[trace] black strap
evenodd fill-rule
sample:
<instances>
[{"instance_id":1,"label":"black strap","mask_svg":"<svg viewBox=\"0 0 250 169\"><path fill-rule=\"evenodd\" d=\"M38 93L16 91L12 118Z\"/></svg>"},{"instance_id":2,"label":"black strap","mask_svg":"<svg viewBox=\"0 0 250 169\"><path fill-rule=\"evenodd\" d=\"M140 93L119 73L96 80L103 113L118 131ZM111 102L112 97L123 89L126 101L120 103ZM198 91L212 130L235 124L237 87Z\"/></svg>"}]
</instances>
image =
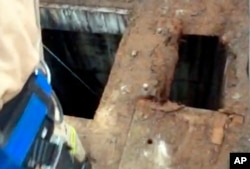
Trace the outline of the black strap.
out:
<instances>
[{"instance_id":1,"label":"black strap","mask_svg":"<svg viewBox=\"0 0 250 169\"><path fill-rule=\"evenodd\" d=\"M83 165L82 163L78 162L75 158L71 156L70 152L71 148L65 143L64 142L61 152L59 149L58 145L55 144L43 139L39 139L35 141L35 146L34 148L28 164L28 168L35 168L36 166L40 166L44 165L49 166L53 166L53 165L56 161L56 156L57 158L59 154L59 160L58 160L56 165L56 169L82 169Z\"/></svg>"},{"instance_id":2,"label":"black strap","mask_svg":"<svg viewBox=\"0 0 250 169\"><path fill-rule=\"evenodd\" d=\"M82 167L82 163L78 162L75 158L71 156L70 151L70 147L65 143L63 146L60 157L58 163L56 167L58 169L81 169Z\"/></svg>"},{"instance_id":3,"label":"black strap","mask_svg":"<svg viewBox=\"0 0 250 169\"><path fill-rule=\"evenodd\" d=\"M34 144L34 147L28 162L27 167L29 168L33 168L38 165L41 166L41 165L45 165L50 166L54 161L56 157L59 152L58 147L57 145L48 141L44 139L37 139Z\"/></svg>"},{"instance_id":4,"label":"black strap","mask_svg":"<svg viewBox=\"0 0 250 169\"><path fill-rule=\"evenodd\" d=\"M47 118L46 118L41 127L35 138L36 138L34 142L32 144L31 148L30 148L25 160L23 164L25 167L30 169L30 168L34 169L30 166L32 166L36 164L40 161L41 158L44 159L44 157L37 154L45 153L46 155L46 151L50 151L52 146L50 146L47 148L46 148L52 135L53 135L54 127L54 123L52 122ZM45 144L45 146L46 150L42 151L41 150L42 146L43 148ZM48 158L51 154L51 152L48 152L49 155L47 156ZM44 134L43 134L45 130L47 131L45 136ZM46 162L46 160L41 160L44 162ZM43 143L45 142L46 144Z\"/></svg>"},{"instance_id":5,"label":"black strap","mask_svg":"<svg viewBox=\"0 0 250 169\"><path fill-rule=\"evenodd\" d=\"M0 112L0 130L4 138L3 143L2 141L1 146L7 139L11 133L12 130L15 126L22 114L21 112L23 112L26 106L27 105L32 92L29 89L29 83L32 83L33 79L33 77L31 77L25 85L21 92L14 98L5 104Z\"/></svg>"}]
</instances>

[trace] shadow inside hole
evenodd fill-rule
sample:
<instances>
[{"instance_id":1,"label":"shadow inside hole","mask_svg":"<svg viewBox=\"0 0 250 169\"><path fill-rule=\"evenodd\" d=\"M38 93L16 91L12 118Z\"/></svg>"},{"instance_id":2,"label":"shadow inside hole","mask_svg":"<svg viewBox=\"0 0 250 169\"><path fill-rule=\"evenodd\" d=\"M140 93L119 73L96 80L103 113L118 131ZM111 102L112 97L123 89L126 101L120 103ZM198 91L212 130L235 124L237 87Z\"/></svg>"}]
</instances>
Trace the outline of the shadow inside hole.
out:
<instances>
[{"instance_id":1,"label":"shadow inside hole","mask_svg":"<svg viewBox=\"0 0 250 169\"><path fill-rule=\"evenodd\" d=\"M66 65L73 71L71 72L64 67L60 61L54 57L47 51L44 51L45 59L51 71L52 77L52 86L60 101L65 114L67 115L92 119L99 104L104 88L105 88L118 46L122 35L96 34L91 33L77 32L43 29L42 32L43 43ZM80 79L75 78L72 72L74 72Z\"/></svg>"},{"instance_id":2,"label":"shadow inside hole","mask_svg":"<svg viewBox=\"0 0 250 169\"><path fill-rule=\"evenodd\" d=\"M177 64L175 72L174 79L172 83L170 96L170 100L180 103L184 104L191 107L208 109L215 110L221 108L222 104L223 77L226 60L226 47L220 42L219 37L215 36L182 35L179 45L179 60Z\"/></svg>"}]
</instances>

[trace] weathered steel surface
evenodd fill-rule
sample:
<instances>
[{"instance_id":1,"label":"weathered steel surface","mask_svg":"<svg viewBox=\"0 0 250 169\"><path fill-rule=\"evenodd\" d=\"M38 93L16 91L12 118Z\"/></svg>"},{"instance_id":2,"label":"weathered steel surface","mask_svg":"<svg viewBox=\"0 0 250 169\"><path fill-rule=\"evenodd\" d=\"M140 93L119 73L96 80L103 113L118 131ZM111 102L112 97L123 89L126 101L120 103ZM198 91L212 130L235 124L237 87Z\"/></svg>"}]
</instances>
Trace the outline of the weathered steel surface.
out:
<instances>
[{"instance_id":1,"label":"weathered steel surface","mask_svg":"<svg viewBox=\"0 0 250 169\"><path fill-rule=\"evenodd\" d=\"M235 146L249 151L249 97L249 82L246 71L249 47L248 37L249 31L248 1L238 1L231 0L223 1L180 1L171 0L167 1L154 1L154 3L142 4L136 19L121 42L109 80L95 118L89 137L90 151L96 160L95 169L121 169L140 168L147 169L148 166L156 169L167 168L217 169L228 168L228 154ZM156 97L154 90L170 89L171 76L168 71L172 72L174 68L173 60L157 50L157 55L151 55L163 40L166 44L166 49L177 43L175 31L181 28L182 34L217 35L228 48L228 59L229 65L225 71L225 77L226 81L224 85L223 109L216 111L207 111L186 107L182 109L175 109L175 104L166 104L166 106L157 105L151 100L135 105L142 97L143 84L147 83L149 87L148 93ZM170 56L175 57L176 49L166 53ZM240 144L236 143L243 134ZM167 68L163 66L168 59ZM247 125L243 126L244 118Z\"/></svg>"},{"instance_id":2,"label":"weathered steel surface","mask_svg":"<svg viewBox=\"0 0 250 169\"><path fill-rule=\"evenodd\" d=\"M110 165L113 169L118 169L118 166L120 162L120 156L123 149L123 146L121 146L120 141L125 139L121 137L111 129L98 128L97 126L93 125L94 121L92 120L88 120L81 118L65 116L65 121L72 125L72 126L76 128L78 134L86 150L88 157L90 158L93 169L109 169L111 168L106 166ZM112 159L109 157L111 156L115 157ZM105 153L103 153L103 149L105 149ZM119 133L122 134L127 134L125 133Z\"/></svg>"},{"instance_id":3,"label":"weathered steel surface","mask_svg":"<svg viewBox=\"0 0 250 169\"><path fill-rule=\"evenodd\" d=\"M71 31L84 31L92 33L103 33L118 34L122 34L125 30L127 26L127 20L128 10L124 9L109 8L101 7L100 8L81 6L75 6L64 4L60 5L56 4L45 4L41 3L40 8L41 20L41 24L42 28L58 30Z\"/></svg>"},{"instance_id":4,"label":"weathered steel surface","mask_svg":"<svg viewBox=\"0 0 250 169\"><path fill-rule=\"evenodd\" d=\"M232 132L230 134L223 130L224 122L220 119L227 118L226 115L207 110L189 108L187 107L174 112L175 108L170 109L169 105L164 108L157 110L154 109L152 105L145 100L138 105L133 119L128 137L121 161L119 169L130 169L136 167L138 169L170 169L181 168L204 169L228 168L228 156L222 155L223 154L229 154L230 148L235 142ZM220 137L221 133L216 132L219 129L223 129L222 134L224 144L222 145L213 144L210 140L214 137ZM218 158L220 158L220 162L218 162ZM231 128L226 129L231 131Z\"/></svg>"}]
</instances>

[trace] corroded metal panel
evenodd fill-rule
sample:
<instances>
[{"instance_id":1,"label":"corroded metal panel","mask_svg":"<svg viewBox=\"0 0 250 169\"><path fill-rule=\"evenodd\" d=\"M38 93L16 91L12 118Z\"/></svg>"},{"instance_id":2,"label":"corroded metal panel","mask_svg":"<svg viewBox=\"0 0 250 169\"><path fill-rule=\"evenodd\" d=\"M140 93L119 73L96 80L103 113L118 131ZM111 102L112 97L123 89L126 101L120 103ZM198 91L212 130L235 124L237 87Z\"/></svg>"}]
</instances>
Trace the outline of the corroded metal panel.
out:
<instances>
[{"instance_id":1,"label":"corroded metal panel","mask_svg":"<svg viewBox=\"0 0 250 169\"><path fill-rule=\"evenodd\" d=\"M120 45L112 71L94 120L95 124L89 135L90 139L89 144L90 150L95 160L95 169L107 168L111 169L144 168L169 168L216 169L227 168L229 152L235 147L244 151L249 151L250 126L249 105L249 84L246 71L249 47L248 2L231 0L223 1L179 1L169 0L167 1L147 1L142 10L138 12L136 22L129 29L129 33L123 39ZM212 111L197 110L191 107L184 107L180 109L169 102L164 106L155 104L152 100L144 101L140 104L136 105L142 97L142 88L146 83L148 94L152 94L155 89L161 90L165 87L169 89L169 83L172 79L170 75L166 77L166 73L172 71L174 66L171 66L173 53L178 49L175 37L177 28L181 28L181 33L212 36L217 35L228 48L228 59L232 60L226 71L225 95L222 99L224 103L223 109ZM162 41L166 44L166 48L170 49L168 53L168 60L156 49ZM162 65L166 59L168 63L167 72ZM157 55L152 56L153 51L157 51Z\"/></svg>"},{"instance_id":2,"label":"corroded metal panel","mask_svg":"<svg viewBox=\"0 0 250 169\"><path fill-rule=\"evenodd\" d=\"M96 8L81 6L61 5L57 5L53 4L47 5L41 4L40 7L41 18L41 22L42 28L69 31L83 31L93 33L104 33L117 34L121 34L125 31L127 24L127 18L128 10L124 9L106 8Z\"/></svg>"}]
</instances>

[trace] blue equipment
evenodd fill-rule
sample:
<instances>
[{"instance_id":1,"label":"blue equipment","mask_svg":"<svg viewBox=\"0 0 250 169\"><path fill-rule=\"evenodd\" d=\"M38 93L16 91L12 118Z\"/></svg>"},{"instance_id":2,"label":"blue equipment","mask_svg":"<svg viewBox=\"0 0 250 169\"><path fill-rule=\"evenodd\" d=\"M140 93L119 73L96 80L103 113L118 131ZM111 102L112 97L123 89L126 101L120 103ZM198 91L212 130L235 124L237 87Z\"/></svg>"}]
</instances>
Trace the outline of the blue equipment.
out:
<instances>
[{"instance_id":1,"label":"blue equipment","mask_svg":"<svg viewBox=\"0 0 250 169\"><path fill-rule=\"evenodd\" d=\"M78 163L69 155L70 147L64 142L59 139L61 138L56 138L52 135L53 133L55 120L54 119L55 105L52 99L53 91L44 74L39 71L31 75L21 92L13 99L4 105L3 109L0 112L0 169L33 169L37 166L41 166L42 169L83 169L86 164Z\"/></svg>"}]
</instances>

